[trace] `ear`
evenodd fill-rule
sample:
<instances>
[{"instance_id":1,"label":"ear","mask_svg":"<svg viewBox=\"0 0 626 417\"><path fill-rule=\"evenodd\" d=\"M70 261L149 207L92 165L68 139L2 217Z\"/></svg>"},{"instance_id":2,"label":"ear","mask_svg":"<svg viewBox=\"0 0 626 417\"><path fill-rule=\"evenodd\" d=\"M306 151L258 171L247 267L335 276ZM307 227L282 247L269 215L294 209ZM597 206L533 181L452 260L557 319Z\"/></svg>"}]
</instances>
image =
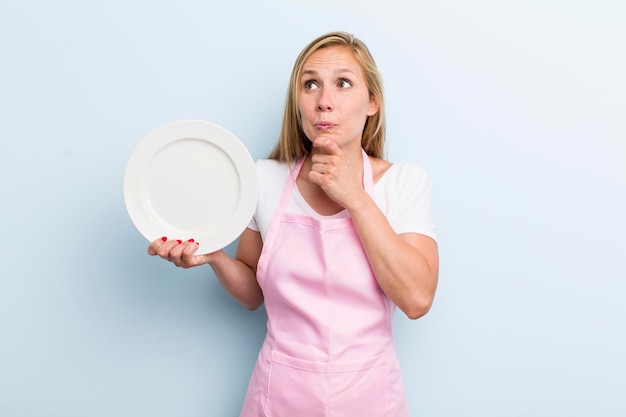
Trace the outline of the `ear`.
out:
<instances>
[{"instance_id":1,"label":"ear","mask_svg":"<svg viewBox=\"0 0 626 417\"><path fill-rule=\"evenodd\" d=\"M370 98L370 102L368 107L367 116L372 116L374 115L378 112L379 108L379 101L377 96L372 95Z\"/></svg>"}]
</instances>

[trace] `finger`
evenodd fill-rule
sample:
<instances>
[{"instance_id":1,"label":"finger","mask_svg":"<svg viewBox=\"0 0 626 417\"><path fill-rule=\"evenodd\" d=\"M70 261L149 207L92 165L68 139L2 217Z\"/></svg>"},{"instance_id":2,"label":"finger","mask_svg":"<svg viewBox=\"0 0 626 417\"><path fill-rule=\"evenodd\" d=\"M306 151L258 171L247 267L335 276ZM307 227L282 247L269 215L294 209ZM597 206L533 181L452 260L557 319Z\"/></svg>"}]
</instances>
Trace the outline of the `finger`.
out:
<instances>
[{"instance_id":1,"label":"finger","mask_svg":"<svg viewBox=\"0 0 626 417\"><path fill-rule=\"evenodd\" d=\"M335 165L341 160L339 155L331 155L323 153L316 153L311 156L311 161L313 165Z\"/></svg>"},{"instance_id":2,"label":"finger","mask_svg":"<svg viewBox=\"0 0 626 417\"><path fill-rule=\"evenodd\" d=\"M194 254L197 249L199 245L193 239L189 239L188 241L182 242L172 249L169 254L170 260L178 266L182 266L187 267L192 266L197 264L197 260L194 258Z\"/></svg>"},{"instance_id":3,"label":"finger","mask_svg":"<svg viewBox=\"0 0 626 417\"><path fill-rule=\"evenodd\" d=\"M312 170L308 173L308 177L310 181L322 187L322 188L326 185L326 181L324 175L319 172Z\"/></svg>"},{"instance_id":4,"label":"finger","mask_svg":"<svg viewBox=\"0 0 626 417\"><path fill-rule=\"evenodd\" d=\"M328 163L316 163L312 164L310 172L318 173L324 176L328 176L330 180L330 178L336 178L338 175L338 170L336 165L331 161Z\"/></svg>"},{"instance_id":5,"label":"finger","mask_svg":"<svg viewBox=\"0 0 626 417\"><path fill-rule=\"evenodd\" d=\"M156 250L156 255L157 255L164 259L170 260L171 258L171 251L175 248L179 246L181 242L180 240L169 240L160 245Z\"/></svg>"},{"instance_id":6,"label":"finger","mask_svg":"<svg viewBox=\"0 0 626 417\"><path fill-rule=\"evenodd\" d=\"M199 246L199 243L194 241L194 239L190 239L179 246L183 247L182 248L180 264L179 266L185 267L185 268L197 265L199 263L198 256L194 255L197 250Z\"/></svg>"},{"instance_id":7,"label":"finger","mask_svg":"<svg viewBox=\"0 0 626 417\"><path fill-rule=\"evenodd\" d=\"M182 241L178 240L176 245L169 250L168 259L171 261L176 264L180 263L182 259L182 255L185 243Z\"/></svg>"},{"instance_id":8,"label":"finger","mask_svg":"<svg viewBox=\"0 0 626 417\"><path fill-rule=\"evenodd\" d=\"M341 150L335 141L327 137L322 136L315 139L312 144L314 147L322 151L328 155L332 155L341 156L342 152Z\"/></svg>"},{"instance_id":9,"label":"finger","mask_svg":"<svg viewBox=\"0 0 626 417\"><path fill-rule=\"evenodd\" d=\"M157 250L163 243L167 241L167 237L162 237L158 239L156 239L149 244L147 251L150 256L154 256L157 254Z\"/></svg>"},{"instance_id":10,"label":"finger","mask_svg":"<svg viewBox=\"0 0 626 417\"><path fill-rule=\"evenodd\" d=\"M199 242L197 242L192 238L182 244L181 246L183 246L182 252L182 256L185 257L189 257L194 255L199 246Z\"/></svg>"}]
</instances>

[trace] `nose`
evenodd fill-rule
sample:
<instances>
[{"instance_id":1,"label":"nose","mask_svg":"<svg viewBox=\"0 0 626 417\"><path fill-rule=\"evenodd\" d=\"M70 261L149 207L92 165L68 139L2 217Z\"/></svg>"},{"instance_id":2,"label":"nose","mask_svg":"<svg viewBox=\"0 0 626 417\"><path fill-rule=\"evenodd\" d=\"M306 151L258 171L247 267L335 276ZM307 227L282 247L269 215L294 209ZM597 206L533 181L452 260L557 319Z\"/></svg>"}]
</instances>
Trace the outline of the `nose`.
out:
<instances>
[{"instance_id":1,"label":"nose","mask_svg":"<svg viewBox=\"0 0 626 417\"><path fill-rule=\"evenodd\" d=\"M330 93L326 88L322 88L319 94L317 105L318 112L319 111L331 111L333 108L332 99L330 95Z\"/></svg>"}]
</instances>

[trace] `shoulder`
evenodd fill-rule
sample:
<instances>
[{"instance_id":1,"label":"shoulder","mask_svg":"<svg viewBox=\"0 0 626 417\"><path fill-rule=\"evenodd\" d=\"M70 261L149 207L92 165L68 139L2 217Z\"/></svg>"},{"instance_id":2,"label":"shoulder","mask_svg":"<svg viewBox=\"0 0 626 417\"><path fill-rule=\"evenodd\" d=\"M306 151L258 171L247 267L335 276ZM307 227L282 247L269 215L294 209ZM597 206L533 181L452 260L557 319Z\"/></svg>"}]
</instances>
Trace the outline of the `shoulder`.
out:
<instances>
[{"instance_id":1,"label":"shoulder","mask_svg":"<svg viewBox=\"0 0 626 417\"><path fill-rule=\"evenodd\" d=\"M260 159L255 162L257 175L260 179L264 178L268 178L285 177L289 172L289 168L287 164L276 160L268 159Z\"/></svg>"},{"instance_id":2,"label":"shoulder","mask_svg":"<svg viewBox=\"0 0 626 417\"><path fill-rule=\"evenodd\" d=\"M259 186L260 198L267 195L272 195L279 189L281 189L289 175L290 169L288 164L286 163L270 159L260 159L255 162L256 168L257 181Z\"/></svg>"},{"instance_id":3,"label":"shoulder","mask_svg":"<svg viewBox=\"0 0 626 417\"><path fill-rule=\"evenodd\" d=\"M419 233L430 237L436 240L436 231L433 220L431 180L427 171L420 164L405 162L396 162L386 171L380 180L375 186L376 195L379 205L387 217L392 227L397 234L408 233Z\"/></svg>"},{"instance_id":4,"label":"shoulder","mask_svg":"<svg viewBox=\"0 0 626 417\"><path fill-rule=\"evenodd\" d=\"M257 179L259 191L257 205L254 216L249 226L252 229L260 232L263 240L264 240L268 230L270 221L280 199L281 191L289 174L289 169L288 164L269 159L260 159L255 162Z\"/></svg>"},{"instance_id":5,"label":"shoulder","mask_svg":"<svg viewBox=\"0 0 626 417\"><path fill-rule=\"evenodd\" d=\"M257 170L263 170L270 171L274 170L285 169L287 168L287 164L273 159L258 159L255 163Z\"/></svg>"},{"instance_id":6,"label":"shoulder","mask_svg":"<svg viewBox=\"0 0 626 417\"><path fill-rule=\"evenodd\" d=\"M430 185L431 180L429 174L421 165L410 162L395 162L389 166L380 179L381 186L391 186L395 188L401 187L399 188L411 187L411 188Z\"/></svg>"}]
</instances>

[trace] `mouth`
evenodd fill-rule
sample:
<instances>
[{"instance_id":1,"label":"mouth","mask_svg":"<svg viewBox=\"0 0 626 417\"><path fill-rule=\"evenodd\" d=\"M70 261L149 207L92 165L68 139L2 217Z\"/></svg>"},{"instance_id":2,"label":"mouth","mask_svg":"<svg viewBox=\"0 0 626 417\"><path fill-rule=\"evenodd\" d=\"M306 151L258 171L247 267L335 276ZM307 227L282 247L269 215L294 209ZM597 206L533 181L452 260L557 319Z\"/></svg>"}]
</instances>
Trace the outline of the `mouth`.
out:
<instances>
[{"instance_id":1,"label":"mouth","mask_svg":"<svg viewBox=\"0 0 626 417\"><path fill-rule=\"evenodd\" d=\"M324 122L319 122L315 124L315 126L318 130L322 130L323 131L331 129L336 126L336 124L329 122Z\"/></svg>"}]
</instances>

